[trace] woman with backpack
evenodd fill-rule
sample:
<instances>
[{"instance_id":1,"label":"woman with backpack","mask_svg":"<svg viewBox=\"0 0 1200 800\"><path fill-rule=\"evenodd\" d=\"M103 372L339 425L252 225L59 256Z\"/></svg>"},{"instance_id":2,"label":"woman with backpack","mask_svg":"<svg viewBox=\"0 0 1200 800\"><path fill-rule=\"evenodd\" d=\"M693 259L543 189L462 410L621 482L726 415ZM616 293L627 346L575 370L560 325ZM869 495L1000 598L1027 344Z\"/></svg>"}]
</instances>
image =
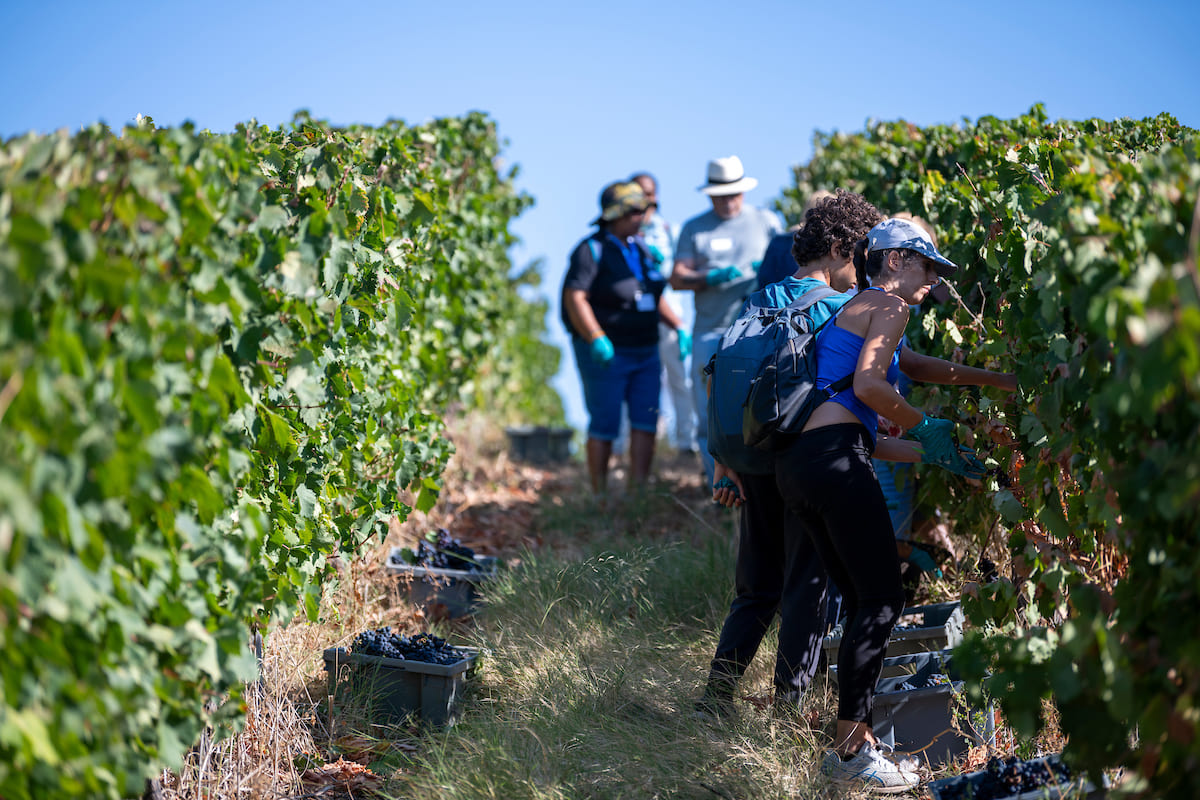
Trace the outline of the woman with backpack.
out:
<instances>
[{"instance_id":1,"label":"woman with backpack","mask_svg":"<svg viewBox=\"0 0 1200 800\"><path fill-rule=\"evenodd\" d=\"M903 792L916 786L919 777L888 759L877 749L872 727L873 690L879 677L889 637L905 603L896 544L886 502L871 462L872 456L889 460L934 463L962 476L981 477L985 469L972 453L957 446L952 421L930 418L907 402L895 388L901 370L914 380L957 385L990 385L1009 391L1016 389L1015 377L916 354L901 344L911 305L919 304L936 284L958 267L939 253L927 234L910 220L892 218L878 223L854 249L859 291L817 337L818 388L826 388L853 372L853 386L834 394L814 411L797 438L776 456L776 481L790 514L796 516L827 571L843 593L848 620L838 656L839 708L834 748L827 753L822 768L837 783L860 783L881 792ZM876 436L879 415L900 424L916 442Z\"/></svg>"},{"instance_id":2,"label":"woman with backpack","mask_svg":"<svg viewBox=\"0 0 1200 800\"><path fill-rule=\"evenodd\" d=\"M644 485L652 463L657 428L661 365L658 348L659 320L679 331L680 358L690 347L690 336L662 295L667 279L638 234L649 202L637 181L609 183L600 194L601 215L592 223L599 229L574 247L562 289L562 319L571 337L589 419L586 455L592 492L604 494L614 441L618 436L623 405L628 411L630 426L630 486Z\"/></svg>"},{"instance_id":3,"label":"woman with backpack","mask_svg":"<svg viewBox=\"0 0 1200 800\"><path fill-rule=\"evenodd\" d=\"M739 510L737 561L735 571L735 597L720 631L704 692L695 707L700 716L719 717L732 711L735 687L750 664L776 615L780 621L773 682L776 708L794 706L815 675L825 624L827 575L807 536L795 526L776 484L774 458L769 451L752 450L762 463L738 472L716 458L714 501ZM835 290L814 303L807 313L814 328L826 322L851 296L845 293L855 285L854 246L883 216L875 206L857 193L841 190L823 197L806 209L803 225L791 235L793 272L751 297L766 307L790 307L814 290Z\"/></svg>"}]
</instances>

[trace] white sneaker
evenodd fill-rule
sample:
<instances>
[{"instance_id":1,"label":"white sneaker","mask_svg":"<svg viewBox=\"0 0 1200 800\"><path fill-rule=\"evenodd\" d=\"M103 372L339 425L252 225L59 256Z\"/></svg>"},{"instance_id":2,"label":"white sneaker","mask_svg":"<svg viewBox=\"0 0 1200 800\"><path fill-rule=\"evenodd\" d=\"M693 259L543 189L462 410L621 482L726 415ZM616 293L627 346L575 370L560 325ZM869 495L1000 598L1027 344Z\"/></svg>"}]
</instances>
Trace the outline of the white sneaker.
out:
<instances>
[{"instance_id":1,"label":"white sneaker","mask_svg":"<svg viewBox=\"0 0 1200 800\"><path fill-rule=\"evenodd\" d=\"M876 748L869 744L865 744L851 759L845 761L833 750L828 750L822 763L822 772L839 784L858 783L875 792L890 794L905 792L918 786L919 778L915 773L905 770L881 754Z\"/></svg>"}]
</instances>

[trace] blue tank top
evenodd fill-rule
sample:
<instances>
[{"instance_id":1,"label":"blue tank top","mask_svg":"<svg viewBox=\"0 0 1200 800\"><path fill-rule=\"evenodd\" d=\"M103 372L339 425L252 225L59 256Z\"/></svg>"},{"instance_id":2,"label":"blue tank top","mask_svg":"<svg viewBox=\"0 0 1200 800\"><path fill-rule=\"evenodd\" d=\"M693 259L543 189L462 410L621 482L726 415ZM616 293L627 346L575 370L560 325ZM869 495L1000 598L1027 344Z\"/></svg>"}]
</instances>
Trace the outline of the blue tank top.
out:
<instances>
[{"instance_id":1,"label":"blue tank top","mask_svg":"<svg viewBox=\"0 0 1200 800\"><path fill-rule=\"evenodd\" d=\"M836 325L836 317L821 331L816 343L817 371L816 387L822 389L828 389L830 385L855 371L865 339ZM874 447L877 440L878 414L857 398L852 386L830 397L830 401L844 406L859 419L867 430ZM894 351L885 379L894 386L899 376L899 355L902 343Z\"/></svg>"}]
</instances>

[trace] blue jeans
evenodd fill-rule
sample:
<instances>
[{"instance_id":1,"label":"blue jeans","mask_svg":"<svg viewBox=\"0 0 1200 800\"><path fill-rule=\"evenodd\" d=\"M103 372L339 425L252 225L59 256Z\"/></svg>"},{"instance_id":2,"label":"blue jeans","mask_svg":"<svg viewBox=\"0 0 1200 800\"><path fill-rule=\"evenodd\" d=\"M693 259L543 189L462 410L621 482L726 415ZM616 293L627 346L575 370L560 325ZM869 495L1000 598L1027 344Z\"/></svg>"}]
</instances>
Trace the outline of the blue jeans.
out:
<instances>
[{"instance_id":1,"label":"blue jeans","mask_svg":"<svg viewBox=\"0 0 1200 800\"><path fill-rule=\"evenodd\" d=\"M588 437L604 441L613 441L618 437L623 403L627 406L630 428L656 434L659 409L659 398L661 386L661 365L657 344L638 347L616 347L614 356L606 365L592 361L589 344L578 337L573 337L572 344L582 384L585 405L589 414Z\"/></svg>"},{"instance_id":2,"label":"blue jeans","mask_svg":"<svg viewBox=\"0 0 1200 800\"><path fill-rule=\"evenodd\" d=\"M696 438L698 447L707 478L707 487L711 489L714 478L715 461L708 449L707 436L708 380L702 371L717 350L724 332L720 331L695 331L693 338L692 365L692 388L697 417Z\"/></svg>"}]
</instances>

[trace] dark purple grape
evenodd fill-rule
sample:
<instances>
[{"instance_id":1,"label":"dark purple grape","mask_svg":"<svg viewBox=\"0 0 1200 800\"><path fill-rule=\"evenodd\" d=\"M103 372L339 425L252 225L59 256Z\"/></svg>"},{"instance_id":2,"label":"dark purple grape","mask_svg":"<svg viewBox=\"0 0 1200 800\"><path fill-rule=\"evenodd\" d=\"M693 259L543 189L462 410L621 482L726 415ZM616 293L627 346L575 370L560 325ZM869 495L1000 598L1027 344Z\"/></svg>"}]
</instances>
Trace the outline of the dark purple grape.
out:
<instances>
[{"instance_id":1,"label":"dark purple grape","mask_svg":"<svg viewBox=\"0 0 1200 800\"><path fill-rule=\"evenodd\" d=\"M375 656L445 665L455 663L463 658L461 651L451 646L443 639L426 632L422 632L409 636L393 633L388 627L358 633L352 641L351 652L362 655Z\"/></svg>"},{"instance_id":2,"label":"dark purple grape","mask_svg":"<svg viewBox=\"0 0 1200 800\"><path fill-rule=\"evenodd\" d=\"M420 540L415 556L415 563L421 566L445 569L454 569L470 571L479 571L481 567L476 560L474 551L470 548L463 546L460 541L452 537L445 528L437 530L435 541Z\"/></svg>"}]
</instances>

